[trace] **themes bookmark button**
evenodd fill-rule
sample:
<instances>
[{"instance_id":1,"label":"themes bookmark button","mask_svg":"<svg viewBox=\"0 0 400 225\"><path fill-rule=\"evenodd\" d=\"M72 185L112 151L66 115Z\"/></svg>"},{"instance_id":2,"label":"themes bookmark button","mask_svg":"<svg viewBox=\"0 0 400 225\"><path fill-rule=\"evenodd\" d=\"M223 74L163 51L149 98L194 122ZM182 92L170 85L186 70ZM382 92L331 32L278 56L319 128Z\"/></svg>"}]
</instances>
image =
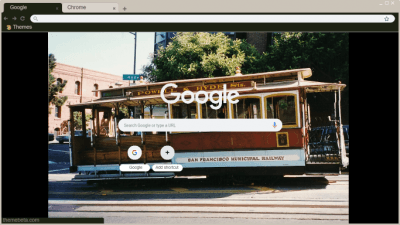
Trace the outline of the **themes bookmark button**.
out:
<instances>
[{"instance_id":1,"label":"themes bookmark button","mask_svg":"<svg viewBox=\"0 0 400 225\"><path fill-rule=\"evenodd\" d=\"M151 168L156 172L178 172L182 171L183 167L182 165L178 164L156 164Z\"/></svg>"}]
</instances>

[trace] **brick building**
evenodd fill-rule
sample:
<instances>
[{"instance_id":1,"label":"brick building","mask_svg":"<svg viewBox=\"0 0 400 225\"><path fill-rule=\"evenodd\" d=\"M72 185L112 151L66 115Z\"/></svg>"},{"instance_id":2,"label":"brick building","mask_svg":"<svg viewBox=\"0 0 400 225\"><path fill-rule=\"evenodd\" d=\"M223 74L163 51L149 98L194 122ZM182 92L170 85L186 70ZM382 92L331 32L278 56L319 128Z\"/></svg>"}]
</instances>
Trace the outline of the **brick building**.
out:
<instances>
[{"instance_id":1,"label":"brick building","mask_svg":"<svg viewBox=\"0 0 400 225\"><path fill-rule=\"evenodd\" d=\"M258 51L261 54L265 52L267 48L267 46L272 44L272 41L273 33L267 32L245 32L247 33L242 33L242 39L246 39L248 43L249 43L255 46L255 47Z\"/></svg>"},{"instance_id":2,"label":"brick building","mask_svg":"<svg viewBox=\"0 0 400 225\"><path fill-rule=\"evenodd\" d=\"M62 126L62 122L70 119L70 114L69 107L66 105L90 101L99 98L99 95L92 91L96 89L102 89L120 86L129 86L129 82L122 80L122 76L115 75L101 72L78 67L60 63L56 63L56 66L52 74L55 78L57 82L63 82L67 79L67 83L63 91L58 96L68 96L68 99L64 105L60 107L56 107L52 104L50 104L51 115L49 113L49 123L48 132L57 135L67 133L67 128ZM90 111L85 112L90 114Z\"/></svg>"}]
</instances>

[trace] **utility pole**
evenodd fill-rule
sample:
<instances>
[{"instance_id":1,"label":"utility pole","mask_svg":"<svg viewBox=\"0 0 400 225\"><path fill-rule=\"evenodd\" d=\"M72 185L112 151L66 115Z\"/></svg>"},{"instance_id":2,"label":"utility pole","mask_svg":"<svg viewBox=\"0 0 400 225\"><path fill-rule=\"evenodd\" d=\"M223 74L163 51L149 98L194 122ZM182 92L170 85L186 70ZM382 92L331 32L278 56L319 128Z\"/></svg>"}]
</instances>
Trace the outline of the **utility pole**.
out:
<instances>
[{"instance_id":1,"label":"utility pole","mask_svg":"<svg viewBox=\"0 0 400 225\"><path fill-rule=\"evenodd\" d=\"M135 36L135 42L134 57L134 69L133 74L136 74L136 56L137 40L137 32L128 32L131 34ZM131 107L134 109L130 109L130 107L128 107L129 113L130 115L132 110L133 112L133 119L135 115L134 116L135 111L135 107ZM133 134L131 131L131 135ZM130 80L129 83L131 82ZM133 84L133 81L132 82ZM129 85L130 87L130 84Z\"/></svg>"},{"instance_id":2,"label":"utility pole","mask_svg":"<svg viewBox=\"0 0 400 225\"><path fill-rule=\"evenodd\" d=\"M137 41L137 32L128 32L134 35L135 37L135 42L134 57L134 70L133 74L136 74L136 55Z\"/></svg>"}]
</instances>

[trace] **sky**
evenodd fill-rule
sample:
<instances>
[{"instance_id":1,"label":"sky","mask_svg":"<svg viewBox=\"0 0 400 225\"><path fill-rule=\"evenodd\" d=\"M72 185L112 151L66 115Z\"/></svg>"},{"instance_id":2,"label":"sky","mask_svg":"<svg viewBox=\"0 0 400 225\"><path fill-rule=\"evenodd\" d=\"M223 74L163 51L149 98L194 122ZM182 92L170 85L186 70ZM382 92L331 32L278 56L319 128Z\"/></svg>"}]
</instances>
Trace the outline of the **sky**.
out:
<instances>
[{"instance_id":1,"label":"sky","mask_svg":"<svg viewBox=\"0 0 400 225\"><path fill-rule=\"evenodd\" d=\"M122 76L124 74L133 74L134 64L135 36L128 32L75 32L71 33L65 32L50 32L48 35L48 53L55 54L56 62L112 74ZM136 74L142 73L142 66L150 63L149 55L154 53L154 32L137 32L136 68Z\"/></svg>"}]
</instances>

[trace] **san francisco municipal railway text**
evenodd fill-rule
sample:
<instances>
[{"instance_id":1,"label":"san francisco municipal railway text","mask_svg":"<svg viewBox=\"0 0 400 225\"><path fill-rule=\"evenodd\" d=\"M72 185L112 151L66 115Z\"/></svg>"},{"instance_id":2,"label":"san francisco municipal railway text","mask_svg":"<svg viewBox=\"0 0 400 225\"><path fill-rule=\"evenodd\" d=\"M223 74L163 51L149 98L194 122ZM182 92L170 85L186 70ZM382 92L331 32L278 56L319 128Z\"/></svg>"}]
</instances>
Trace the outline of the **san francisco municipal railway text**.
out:
<instances>
[{"instance_id":1,"label":"san francisco municipal railway text","mask_svg":"<svg viewBox=\"0 0 400 225\"><path fill-rule=\"evenodd\" d=\"M247 156L243 157L203 157L187 158L187 162L219 162L238 161L263 161L280 160L284 160L284 156Z\"/></svg>"}]
</instances>

